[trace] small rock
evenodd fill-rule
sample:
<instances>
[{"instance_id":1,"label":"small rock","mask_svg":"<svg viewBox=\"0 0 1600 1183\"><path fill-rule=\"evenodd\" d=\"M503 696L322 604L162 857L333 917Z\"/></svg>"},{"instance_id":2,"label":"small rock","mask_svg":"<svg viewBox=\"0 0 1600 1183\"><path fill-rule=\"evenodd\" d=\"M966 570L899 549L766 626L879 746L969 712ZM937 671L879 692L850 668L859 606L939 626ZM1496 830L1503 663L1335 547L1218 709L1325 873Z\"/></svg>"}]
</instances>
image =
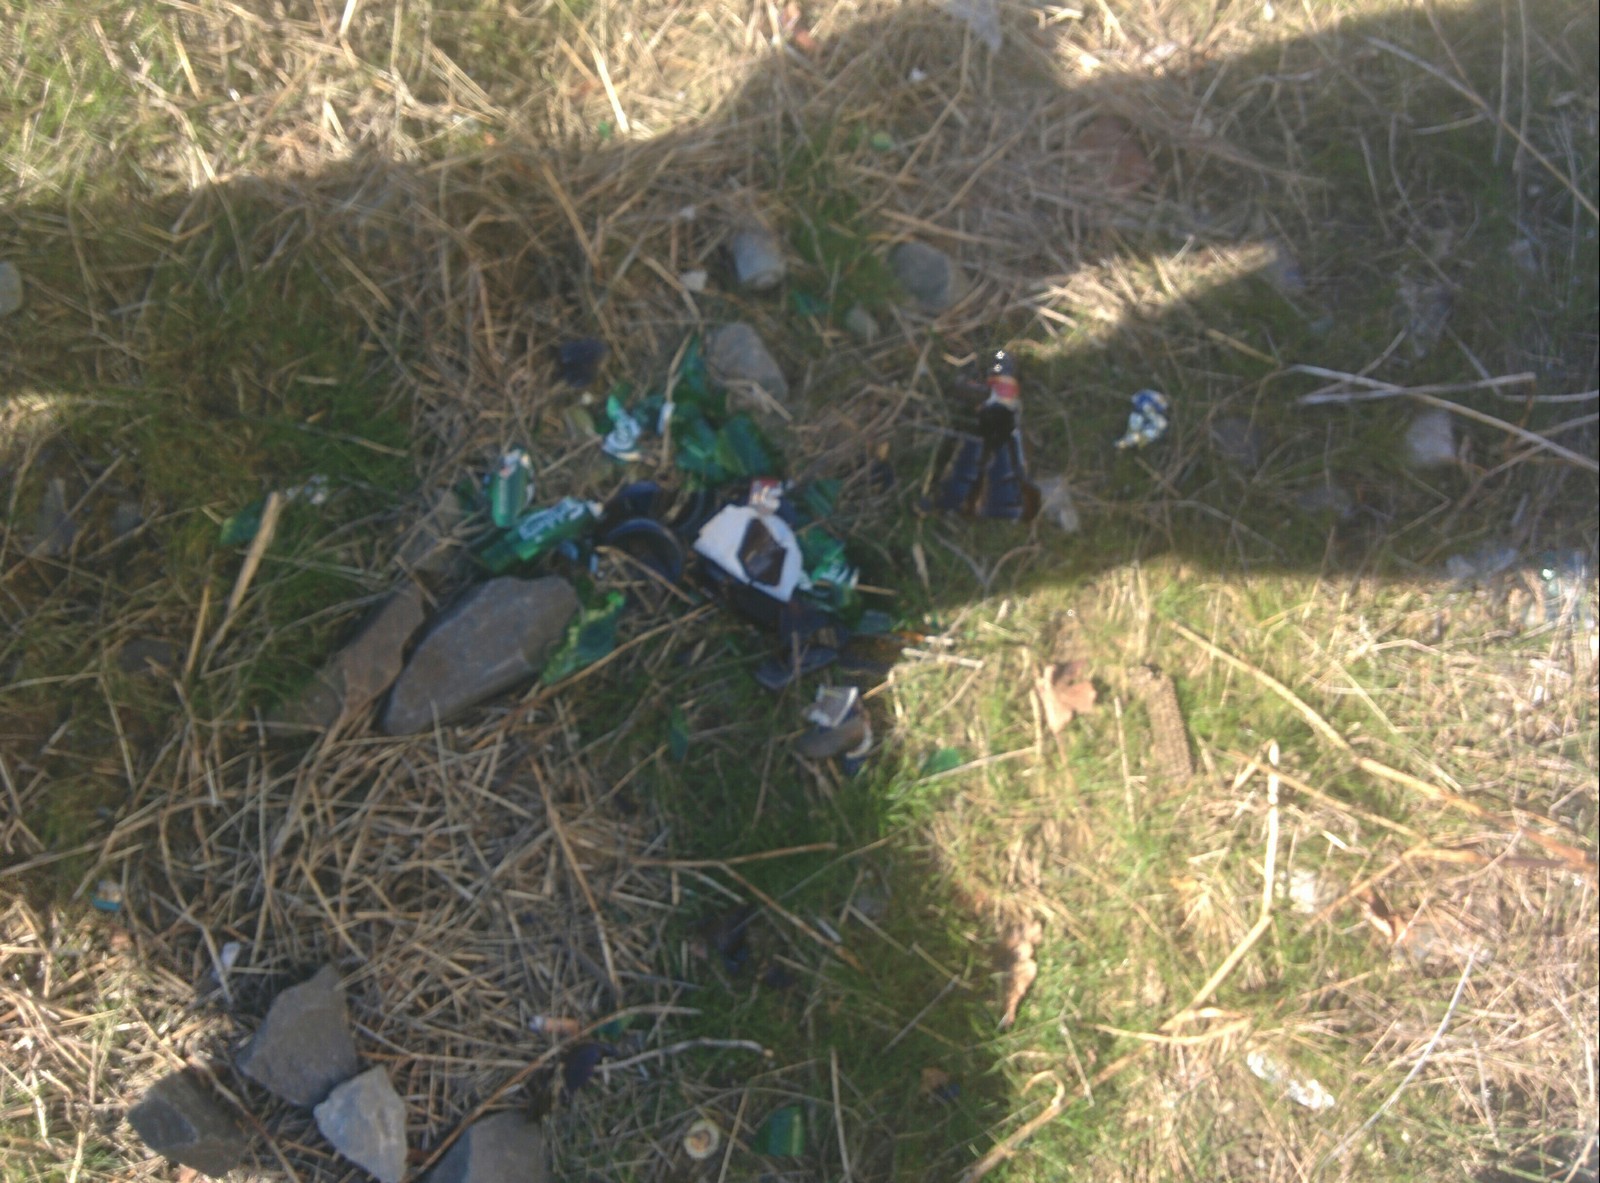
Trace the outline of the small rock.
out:
<instances>
[{"instance_id":1,"label":"small rock","mask_svg":"<svg viewBox=\"0 0 1600 1183\"><path fill-rule=\"evenodd\" d=\"M567 581L553 576L532 581L503 576L473 587L439 619L417 647L395 685L379 727L387 735L411 734L431 727L436 716L442 722L538 673L551 649L563 639L568 624L579 608L576 593Z\"/></svg>"},{"instance_id":2,"label":"small rock","mask_svg":"<svg viewBox=\"0 0 1600 1183\"><path fill-rule=\"evenodd\" d=\"M454 490L445 489L438 495L429 511L416 526L401 548L398 560L403 569L427 575L435 575L444 571L459 553L455 533L469 515Z\"/></svg>"},{"instance_id":3,"label":"small rock","mask_svg":"<svg viewBox=\"0 0 1600 1183\"><path fill-rule=\"evenodd\" d=\"M178 1072L159 1080L127 1114L130 1125L151 1150L179 1164L214 1177L222 1177L242 1160L249 1137L190 1072Z\"/></svg>"},{"instance_id":4,"label":"small rock","mask_svg":"<svg viewBox=\"0 0 1600 1183\"><path fill-rule=\"evenodd\" d=\"M337 970L327 965L308 981L281 992L272 1002L264 1022L236 1060L240 1071L279 1097L304 1108L321 1103L333 1087L360 1072L360 1062L352 1039Z\"/></svg>"},{"instance_id":5,"label":"small rock","mask_svg":"<svg viewBox=\"0 0 1600 1183\"><path fill-rule=\"evenodd\" d=\"M342 717L358 712L376 700L397 679L403 666L404 648L425 620L422 595L419 585L409 581L382 603L369 616L355 639L336 653L281 716L279 721L325 729Z\"/></svg>"},{"instance_id":6,"label":"small rock","mask_svg":"<svg viewBox=\"0 0 1600 1183\"><path fill-rule=\"evenodd\" d=\"M1440 283L1421 281L1404 276L1399 282L1399 296L1404 307L1409 346L1412 356L1419 360L1431 353L1441 339L1453 309L1453 296L1449 288Z\"/></svg>"},{"instance_id":7,"label":"small rock","mask_svg":"<svg viewBox=\"0 0 1600 1183\"><path fill-rule=\"evenodd\" d=\"M786 264L781 245L775 235L764 226L748 226L734 233L729 245L736 278L741 287L751 291L766 291L778 285L786 275Z\"/></svg>"},{"instance_id":8,"label":"small rock","mask_svg":"<svg viewBox=\"0 0 1600 1183\"><path fill-rule=\"evenodd\" d=\"M1041 501L1038 515L1040 519L1053 521L1063 532L1070 535L1078 533L1081 528L1081 521L1065 477L1058 475L1039 479L1037 483Z\"/></svg>"},{"instance_id":9,"label":"small rock","mask_svg":"<svg viewBox=\"0 0 1600 1183\"><path fill-rule=\"evenodd\" d=\"M51 478L48 483L35 520L35 542L31 552L35 557L58 558L69 551L77 533L77 525L70 515L67 504L65 480L61 478Z\"/></svg>"},{"instance_id":10,"label":"small rock","mask_svg":"<svg viewBox=\"0 0 1600 1183\"><path fill-rule=\"evenodd\" d=\"M157 676L168 676L178 671L180 658L178 649L172 642L154 638L134 638L122 646L117 656L118 667L122 672L132 675Z\"/></svg>"},{"instance_id":11,"label":"small rock","mask_svg":"<svg viewBox=\"0 0 1600 1183\"><path fill-rule=\"evenodd\" d=\"M515 1111L503 1111L477 1121L467 1129L427 1177L427 1183L548 1183L550 1167L542 1129Z\"/></svg>"},{"instance_id":12,"label":"small rock","mask_svg":"<svg viewBox=\"0 0 1600 1183\"><path fill-rule=\"evenodd\" d=\"M888 262L900 286L925 313L936 314L954 305L964 292L964 284L954 261L942 251L918 241L901 242L889 252Z\"/></svg>"},{"instance_id":13,"label":"small rock","mask_svg":"<svg viewBox=\"0 0 1600 1183\"><path fill-rule=\"evenodd\" d=\"M331 1144L344 1156L371 1173L382 1183L399 1183L406 1171L405 1105L392 1086L385 1068L379 1065L336 1087L314 1111L318 1127Z\"/></svg>"},{"instance_id":14,"label":"small rock","mask_svg":"<svg viewBox=\"0 0 1600 1183\"><path fill-rule=\"evenodd\" d=\"M709 275L704 269L692 269L681 272L678 277L679 281L687 292L697 294L707 291Z\"/></svg>"},{"instance_id":15,"label":"small rock","mask_svg":"<svg viewBox=\"0 0 1600 1183\"><path fill-rule=\"evenodd\" d=\"M1405 437L1407 456L1412 467L1419 469L1426 469L1454 465L1457 461L1456 441L1451 414L1442 408L1429 408L1417 414L1407 429Z\"/></svg>"},{"instance_id":16,"label":"small rock","mask_svg":"<svg viewBox=\"0 0 1600 1183\"><path fill-rule=\"evenodd\" d=\"M14 264L4 260L0 265L0 318L19 311L23 302L23 287L21 273Z\"/></svg>"},{"instance_id":17,"label":"small rock","mask_svg":"<svg viewBox=\"0 0 1600 1183\"><path fill-rule=\"evenodd\" d=\"M789 391L787 380L755 330L746 323L737 322L720 326L709 335L707 350L708 369L713 379L723 386L735 389L755 387L780 403L787 399Z\"/></svg>"},{"instance_id":18,"label":"small rock","mask_svg":"<svg viewBox=\"0 0 1600 1183\"><path fill-rule=\"evenodd\" d=\"M1261 431L1247 420L1235 417L1225 417L1215 421L1210 428L1211 439L1220 457L1231 466L1251 472L1260 466L1263 438Z\"/></svg>"},{"instance_id":19,"label":"small rock","mask_svg":"<svg viewBox=\"0 0 1600 1183\"><path fill-rule=\"evenodd\" d=\"M858 303L851 307L844 317L844 327L853 335L864 343L871 344L878 338L880 331L877 321L865 307Z\"/></svg>"}]
</instances>

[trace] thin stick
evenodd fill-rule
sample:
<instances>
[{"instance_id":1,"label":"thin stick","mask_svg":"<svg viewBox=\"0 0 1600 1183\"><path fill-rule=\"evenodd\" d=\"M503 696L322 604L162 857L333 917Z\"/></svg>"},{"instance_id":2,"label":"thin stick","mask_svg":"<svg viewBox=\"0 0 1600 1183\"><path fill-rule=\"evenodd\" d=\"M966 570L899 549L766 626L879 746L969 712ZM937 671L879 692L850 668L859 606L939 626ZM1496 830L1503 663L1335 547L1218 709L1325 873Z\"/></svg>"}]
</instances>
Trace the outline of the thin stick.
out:
<instances>
[{"instance_id":1,"label":"thin stick","mask_svg":"<svg viewBox=\"0 0 1600 1183\"><path fill-rule=\"evenodd\" d=\"M550 794L547 783L536 761L529 762L538 783L551 827L594 918L607 975L616 1001L622 1001L623 994L615 967L603 915L580 864L577 860Z\"/></svg>"},{"instance_id":2,"label":"thin stick","mask_svg":"<svg viewBox=\"0 0 1600 1183\"><path fill-rule=\"evenodd\" d=\"M1600 463L1553 441L1545 436L1462 404L1436 397L1424 388L1405 388L1354 375L1310 365L1295 365L1289 371L1351 382L1368 388L1369 393L1363 395L1323 393L1304 396L1298 401L1302 405L1314 405L1327 402L1405 396L1427 405L1483 423L1517 437L1589 471L1600 472ZM1501 385L1524 379L1525 375L1515 375L1505 379L1493 379L1464 388L1468 389Z\"/></svg>"},{"instance_id":3,"label":"thin stick","mask_svg":"<svg viewBox=\"0 0 1600 1183\"><path fill-rule=\"evenodd\" d=\"M770 1059L772 1054L764 1045L753 1041L733 1039L697 1038L683 1041L665 1047L644 1051L627 1058L603 1064L603 1071L612 1071L627 1068L643 1062L673 1056L687 1051L703 1049L746 1050Z\"/></svg>"},{"instance_id":4,"label":"thin stick","mask_svg":"<svg viewBox=\"0 0 1600 1183\"><path fill-rule=\"evenodd\" d=\"M1268 783L1268 832L1264 864L1261 910L1256 922L1198 991L1187 1006L1164 1022L1160 1031L1165 1033L1187 1021L1206 1003L1270 926L1276 874L1277 849L1279 841L1279 783L1276 768L1279 758L1278 743L1274 740L1268 746L1268 760L1271 767Z\"/></svg>"},{"instance_id":5,"label":"thin stick","mask_svg":"<svg viewBox=\"0 0 1600 1183\"><path fill-rule=\"evenodd\" d=\"M1332 1159L1341 1156L1352 1142L1372 1127L1395 1102L1401 1093L1415 1078L1429 1058L1448 1027L1459 1003L1474 966L1476 954L1474 950L1468 954L1467 960L1445 1013L1437 1027L1409 1072L1383 1103L1359 1128L1348 1135L1331 1151L1321 1159L1313 1170L1313 1174L1319 1171Z\"/></svg>"},{"instance_id":6,"label":"thin stick","mask_svg":"<svg viewBox=\"0 0 1600 1183\"><path fill-rule=\"evenodd\" d=\"M853 1174L850 1162L845 1132L840 1095L840 1079L837 1048L830 1048L830 1069L833 1105L844 1183L850 1183Z\"/></svg>"},{"instance_id":7,"label":"thin stick","mask_svg":"<svg viewBox=\"0 0 1600 1183\"><path fill-rule=\"evenodd\" d=\"M820 842L719 859L694 859L640 858L632 860L635 866L652 866L682 869L731 866L809 853L829 852L837 849L837 844L832 842Z\"/></svg>"},{"instance_id":8,"label":"thin stick","mask_svg":"<svg viewBox=\"0 0 1600 1183\"><path fill-rule=\"evenodd\" d=\"M790 911L772 897L756 886L725 862L718 862L716 867L732 878L757 898L762 904L775 912L815 942L859 971L863 970L861 964L851 951L827 939L810 924Z\"/></svg>"},{"instance_id":9,"label":"thin stick","mask_svg":"<svg viewBox=\"0 0 1600 1183\"><path fill-rule=\"evenodd\" d=\"M269 493L262 511L260 523L237 577L222 620L207 647L201 663L202 670L207 666L229 631L275 533L284 502L281 493L274 491Z\"/></svg>"},{"instance_id":10,"label":"thin stick","mask_svg":"<svg viewBox=\"0 0 1600 1183\"><path fill-rule=\"evenodd\" d=\"M1514 126L1466 84L1451 77L1427 61L1381 38L1367 36L1365 40L1377 47L1413 64L1443 82L1476 106L1517 141L1520 146L1565 187L1591 216L1600 219L1600 208L1578 189L1574 181L1541 152Z\"/></svg>"},{"instance_id":11,"label":"thin stick","mask_svg":"<svg viewBox=\"0 0 1600 1183\"><path fill-rule=\"evenodd\" d=\"M1302 716L1316 733L1348 758L1355 767L1371 775L1405 787L1427 798L1507 831L1525 836L1568 864L1592 878L1596 876L1596 865L1591 855L1579 847L1527 828L1451 791L1359 753L1313 708L1280 681L1251 664L1222 649L1180 622L1169 620L1168 625L1182 637L1228 664L1248 674L1279 696Z\"/></svg>"}]
</instances>

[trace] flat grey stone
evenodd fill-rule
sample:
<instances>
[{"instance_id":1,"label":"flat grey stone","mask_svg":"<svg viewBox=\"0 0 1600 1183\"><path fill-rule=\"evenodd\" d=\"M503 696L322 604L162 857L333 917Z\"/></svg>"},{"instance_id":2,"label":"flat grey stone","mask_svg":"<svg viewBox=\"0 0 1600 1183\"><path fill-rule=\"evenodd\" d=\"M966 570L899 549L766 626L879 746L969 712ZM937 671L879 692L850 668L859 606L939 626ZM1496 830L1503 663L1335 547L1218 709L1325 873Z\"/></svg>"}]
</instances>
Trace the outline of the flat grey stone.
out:
<instances>
[{"instance_id":1,"label":"flat grey stone","mask_svg":"<svg viewBox=\"0 0 1600 1183\"><path fill-rule=\"evenodd\" d=\"M23 287L21 273L14 264L8 261L0 262L0 318L9 315L19 310L23 302Z\"/></svg>"},{"instance_id":2,"label":"flat grey stone","mask_svg":"<svg viewBox=\"0 0 1600 1183\"><path fill-rule=\"evenodd\" d=\"M741 287L751 291L766 291L778 285L786 274L786 264L781 245L775 235L764 226L742 228L734 234L729 244L736 278Z\"/></svg>"},{"instance_id":3,"label":"flat grey stone","mask_svg":"<svg viewBox=\"0 0 1600 1183\"><path fill-rule=\"evenodd\" d=\"M427 1183L547 1183L549 1176L548 1156L542 1128L515 1111L504 1111L479 1120L467 1129L428 1176Z\"/></svg>"},{"instance_id":4,"label":"flat grey stone","mask_svg":"<svg viewBox=\"0 0 1600 1183\"><path fill-rule=\"evenodd\" d=\"M334 967L325 966L306 982L282 991L274 1000L261 1027L236 1060L239 1070L280 1098L307 1108L321 1102L334 1086L360 1072L360 1062L350 1032L344 999Z\"/></svg>"},{"instance_id":5,"label":"flat grey stone","mask_svg":"<svg viewBox=\"0 0 1600 1183\"><path fill-rule=\"evenodd\" d=\"M405 647L426 619L421 588L409 580L371 612L354 639L335 654L280 716L280 721L297 725L327 728L344 715L354 714L372 703L391 686L403 668Z\"/></svg>"},{"instance_id":6,"label":"flat grey stone","mask_svg":"<svg viewBox=\"0 0 1600 1183\"><path fill-rule=\"evenodd\" d=\"M711 377L722 386L735 389L758 387L769 396L781 403L787 399L789 391L787 380L756 331L747 323L735 322L718 327L709 334L707 349L707 364Z\"/></svg>"},{"instance_id":7,"label":"flat grey stone","mask_svg":"<svg viewBox=\"0 0 1600 1183\"><path fill-rule=\"evenodd\" d=\"M552 648L559 643L579 606L575 590L564 580L553 576L531 581L502 576L473 587L444 614L420 642L395 685L379 725L387 735L411 734L432 727L436 715L442 722L538 673Z\"/></svg>"},{"instance_id":8,"label":"flat grey stone","mask_svg":"<svg viewBox=\"0 0 1600 1183\"><path fill-rule=\"evenodd\" d=\"M957 302L964 293L965 286L956 263L944 252L923 243L908 240L893 247L888 256L889 265L900 286L922 311L932 314L943 312Z\"/></svg>"},{"instance_id":9,"label":"flat grey stone","mask_svg":"<svg viewBox=\"0 0 1600 1183\"><path fill-rule=\"evenodd\" d=\"M382 1183L400 1183L406 1169L405 1104L391 1085L386 1068L378 1065L336 1087L314 1111L318 1127L331 1144L344 1156L371 1173Z\"/></svg>"},{"instance_id":10,"label":"flat grey stone","mask_svg":"<svg viewBox=\"0 0 1600 1183\"><path fill-rule=\"evenodd\" d=\"M214 1177L222 1177L242 1160L249 1137L191 1073L180 1071L159 1080L127 1114L130 1125L151 1150L175 1162Z\"/></svg>"}]
</instances>

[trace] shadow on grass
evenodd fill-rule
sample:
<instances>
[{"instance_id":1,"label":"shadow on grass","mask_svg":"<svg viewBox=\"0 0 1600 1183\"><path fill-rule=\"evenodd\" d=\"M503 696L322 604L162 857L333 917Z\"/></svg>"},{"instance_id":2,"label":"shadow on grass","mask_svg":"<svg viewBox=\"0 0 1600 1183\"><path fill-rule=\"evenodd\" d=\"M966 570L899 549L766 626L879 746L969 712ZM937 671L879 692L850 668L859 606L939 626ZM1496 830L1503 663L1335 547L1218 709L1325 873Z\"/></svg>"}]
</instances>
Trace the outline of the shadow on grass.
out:
<instances>
[{"instance_id":1,"label":"shadow on grass","mask_svg":"<svg viewBox=\"0 0 1600 1183\"><path fill-rule=\"evenodd\" d=\"M1471 464L1419 472L1405 458L1406 400L1311 410L1293 401L1312 381L1283 372L1295 361L1443 384L1529 369L1537 379L1514 393L1562 394L1594 386L1595 240L1588 217L1491 119L1374 36L1436 61L1445 43L1480 94L1496 89L1507 30L1502 6L1483 2L1440 14L1439 40L1421 16L1370 21L1228 57L1199 47L1140 73L1059 74L1055 34L1014 27L993 59L943 15L915 9L848 27L803 59L775 56L704 122L642 142L559 149L481 142L414 166L364 155L302 177L264 178L159 196L97 192L0 212L0 252L24 265L26 310L1 322L11 500L1 579L9 759L64 787L34 820L49 845L91 844L127 801L114 767L129 740L102 702L125 702L135 758L154 761L178 706L114 658L125 639L152 634L181 650L205 589L225 598L234 568L214 544L217 520L271 488L331 474L340 494L325 507L293 507L255 626L222 655L237 677L191 682L183 709L206 719L242 718L305 678L356 601L379 590L418 483L443 488L494 444L522 438L552 460L539 495L602 494L623 478L562 439L547 347L557 338L598 332L615 350L609 377L658 382L681 338L699 323L746 318L762 327L798 388L789 450L846 483L840 520L872 585L898 589L904 622L955 620L974 602L1075 582L1159 553L1197 571L1287 570L1406 579L1481 546L1594 549L1595 481L1483 426L1466 428ZM992 1047L994 938L932 870L938 860L897 844L947 803L949 790L906 754L845 782L798 767L769 737L789 731L796 703L754 689L750 637L713 626L666 640L648 670L590 680L567 704L613 776L653 767L629 792L655 795L673 824L677 855L711 857L823 841L869 856L799 858L752 866L749 880L804 918L861 932L861 965L819 972L782 918L767 913L751 930L752 963L723 977L712 961L671 965L672 976L707 978L699 1033L756 1038L796 1063L835 1049L858 1124L855 1178L933 1178L952 1173L1005 1131L1016 1101ZM1027 438L1037 471L1066 473L1087 531L924 519L914 513L940 433L971 411L956 383L963 362L1002 342L1020 349ZM777 211L799 259L788 287L769 299L677 290L679 207L697 202L723 215L727 177ZM968 300L931 325L899 311L879 259L883 242L911 231L957 253L980 280ZM1593 93L1595 19L1550 3L1528 11L1572 76L1531 97L1526 118L1560 120L1564 93ZM940 140L914 82L855 122L848 100L872 78L919 72L942 88L957 148L990 137L965 178L938 167ZM78 539L62 555L26 557L31 506L53 477L80 499ZM1113 452L1133 389L1161 387L1177 406L1170 436L1144 453ZM1575 417L1574 407L1475 391L1450 396L1536 432ZM862 348L839 329L857 303L902 331ZM662 730L673 707L690 717L695 742L682 765L661 759ZM820 1147L832 1116L826 1063L806 1077ZM1174 286L1163 267L1177 253L1215 257L1194 286ZM901 174L944 184L909 212L894 200ZM888 445L899 485L875 493L869 473L877 445ZM1593 135L1566 159L1593 192ZM1090 126L1115 128L1111 148L1072 149ZM119 537L113 515L131 501L143 522ZM1592 457L1590 424L1560 438ZM831 1173L816 1146L804 1172ZM704 914L676 934L690 946Z\"/></svg>"}]
</instances>

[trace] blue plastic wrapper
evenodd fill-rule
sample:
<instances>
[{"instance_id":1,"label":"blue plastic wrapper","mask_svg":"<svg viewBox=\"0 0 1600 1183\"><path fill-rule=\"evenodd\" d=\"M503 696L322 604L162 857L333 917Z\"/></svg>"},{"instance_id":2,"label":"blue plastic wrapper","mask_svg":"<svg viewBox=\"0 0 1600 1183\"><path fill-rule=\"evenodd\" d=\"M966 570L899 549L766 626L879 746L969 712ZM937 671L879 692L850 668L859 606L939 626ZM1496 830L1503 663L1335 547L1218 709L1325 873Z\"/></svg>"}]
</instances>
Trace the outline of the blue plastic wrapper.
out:
<instances>
[{"instance_id":1,"label":"blue plastic wrapper","mask_svg":"<svg viewBox=\"0 0 1600 1183\"><path fill-rule=\"evenodd\" d=\"M1156 391L1147 389L1137 392L1132 398L1132 408L1125 433L1116 443L1117 449L1141 448L1158 441L1168 432L1170 405L1167 397Z\"/></svg>"}]
</instances>

